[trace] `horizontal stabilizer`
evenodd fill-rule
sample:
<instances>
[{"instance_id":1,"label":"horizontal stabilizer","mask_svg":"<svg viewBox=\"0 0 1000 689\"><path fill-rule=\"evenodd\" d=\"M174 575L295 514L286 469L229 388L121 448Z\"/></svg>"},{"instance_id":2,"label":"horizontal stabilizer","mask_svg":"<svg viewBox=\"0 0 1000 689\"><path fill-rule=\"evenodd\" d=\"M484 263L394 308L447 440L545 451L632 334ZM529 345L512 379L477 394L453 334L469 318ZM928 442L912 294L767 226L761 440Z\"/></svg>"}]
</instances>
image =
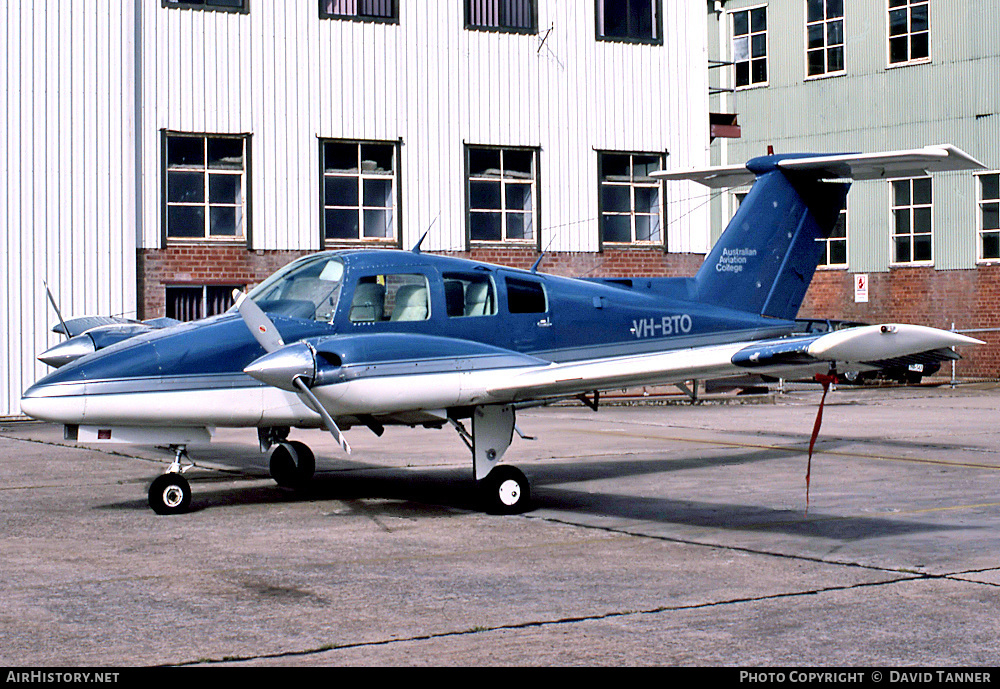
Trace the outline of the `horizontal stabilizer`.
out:
<instances>
[{"instance_id":1,"label":"horizontal stabilizer","mask_svg":"<svg viewBox=\"0 0 1000 689\"><path fill-rule=\"evenodd\" d=\"M745 165L724 166L680 171L663 171L652 173L654 177L667 180L691 180L713 188L722 188L749 185L759 173L775 169L819 179L846 179L865 180L920 176L935 172L986 169L983 164L952 145L944 144L909 150L867 154L843 154L831 155L799 154L761 157L751 160Z\"/></svg>"}]
</instances>

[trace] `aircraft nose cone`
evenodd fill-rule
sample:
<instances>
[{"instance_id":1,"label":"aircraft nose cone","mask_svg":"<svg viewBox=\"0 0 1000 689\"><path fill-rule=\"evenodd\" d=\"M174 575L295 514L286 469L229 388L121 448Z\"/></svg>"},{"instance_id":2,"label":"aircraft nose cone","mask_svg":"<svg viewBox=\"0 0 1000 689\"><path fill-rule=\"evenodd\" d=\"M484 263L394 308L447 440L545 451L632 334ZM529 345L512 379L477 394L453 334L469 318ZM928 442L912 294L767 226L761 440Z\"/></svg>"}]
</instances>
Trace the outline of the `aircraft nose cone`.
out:
<instances>
[{"instance_id":1,"label":"aircraft nose cone","mask_svg":"<svg viewBox=\"0 0 1000 689\"><path fill-rule=\"evenodd\" d=\"M81 334L58 344L38 355L37 359L50 366L58 368L96 350L93 340L89 335Z\"/></svg>"},{"instance_id":2,"label":"aircraft nose cone","mask_svg":"<svg viewBox=\"0 0 1000 689\"><path fill-rule=\"evenodd\" d=\"M315 359L312 348L304 343L296 343L284 347L260 357L244 369L245 373L256 379L269 385L293 392L297 390L293 382L296 377L301 377L311 380L315 377Z\"/></svg>"}]
</instances>

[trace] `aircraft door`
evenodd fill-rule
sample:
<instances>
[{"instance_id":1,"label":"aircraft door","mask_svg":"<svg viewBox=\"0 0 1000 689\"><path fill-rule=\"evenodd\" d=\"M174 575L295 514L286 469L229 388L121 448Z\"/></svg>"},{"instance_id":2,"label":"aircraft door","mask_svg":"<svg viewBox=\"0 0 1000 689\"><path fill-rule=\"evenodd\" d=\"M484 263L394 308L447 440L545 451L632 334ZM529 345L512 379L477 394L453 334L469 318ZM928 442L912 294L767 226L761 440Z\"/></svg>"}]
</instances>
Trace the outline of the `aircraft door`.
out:
<instances>
[{"instance_id":1,"label":"aircraft door","mask_svg":"<svg viewBox=\"0 0 1000 689\"><path fill-rule=\"evenodd\" d=\"M510 340L508 347L521 352L534 352L550 349L553 345L552 325L553 321L547 291L542 277L504 274L502 280L505 297L505 308L501 312L505 323L504 328Z\"/></svg>"}]
</instances>

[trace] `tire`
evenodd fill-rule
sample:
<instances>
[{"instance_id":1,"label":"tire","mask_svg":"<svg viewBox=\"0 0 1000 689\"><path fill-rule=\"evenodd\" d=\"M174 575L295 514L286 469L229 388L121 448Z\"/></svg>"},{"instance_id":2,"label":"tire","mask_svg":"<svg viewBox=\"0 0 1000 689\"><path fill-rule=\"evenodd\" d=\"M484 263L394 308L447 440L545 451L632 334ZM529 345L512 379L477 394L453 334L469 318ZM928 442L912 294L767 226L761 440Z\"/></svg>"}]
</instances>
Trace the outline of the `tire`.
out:
<instances>
[{"instance_id":1,"label":"tire","mask_svg":"<svg viewBox=\"0 0 1000 689\"><path fill-rule=\"evenodd\" d=\"M526 512L530 503L530 484L526 476L517 468L507 465L501 465L494 468L485 479L480 482L480 494L484 509L491 514L516 514Z\"/></svg>"},{"instance_id":2,"label":"tire","mask_svg":"<svg viewBox=\"0 0 1000 689\"><path fill-rule=\"evenodd\" d=\"M153 511L161 515L170 515L184 513L189 509L191 498L191 489L188 481L178 473L167 473L156 478L152 483L148 492L148 502Z\"/></svg>"},{"instance_id":3,"label":"tire","mask_svg":"<svg viewBox=\"0 0 1000 689\"><path fill-rule=\"evenodd\" d=\"M280 487L298 489L308 483L315 471L315 456L308 446L298 441L280 443L274 446L270 457L269 468L271 476Z\"/></svg>"}]
</instances>

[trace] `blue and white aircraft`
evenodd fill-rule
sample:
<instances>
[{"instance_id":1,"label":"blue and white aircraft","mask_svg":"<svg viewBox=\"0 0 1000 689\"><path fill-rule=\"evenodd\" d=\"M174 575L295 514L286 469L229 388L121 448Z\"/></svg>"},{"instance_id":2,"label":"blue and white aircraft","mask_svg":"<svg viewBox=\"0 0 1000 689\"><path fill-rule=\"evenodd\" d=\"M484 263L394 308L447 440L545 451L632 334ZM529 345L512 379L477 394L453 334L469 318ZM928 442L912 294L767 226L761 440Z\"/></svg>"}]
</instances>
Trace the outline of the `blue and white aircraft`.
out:
<instances>
[{"instance_id":1,"label":"blue and white aircraft","mask_svg":"<svg viewBox=\"0 0 1000 689\"><path fill-rule=\"evenodd\" d=\"M129 442L175 446L177 459L149 488L149 504L160 514L183 512L190 506L191 487L183 475L186 446L209 440L215 427L256 428L275 480L282 486L301 486L312 477L316 460L307 445L287 438L291 428L326 428L347 452L351 451L343 430L362 425L380 435L386 424L455 428L471 450L475 483L488 510L507 514L527 509L530 487L524 473L500 461L513 439L517 409L577 397L597 409L600 391L756 373L788 378L826 373L840 364L859 369L897 363L955 358L951 347L979 342L958 334L916 325L882 324L820 334L794 335L795 319L818 262L823 238L829 235L846 200L849 180L917 176L936 171L982 168L981 164L950 145L876 155L774 155L753 159L745 166L658 173L663 179L692 179L713 187L754 183L746 198L695 277L574 279L419 252L392 250L327 251L297 259L245 295L226 314L186 324L107 326L76 336L39 356L60 366L24 392L20 409L31 417L66 425L67 436L83 442Z\"/></svg>"}]
</instances>

